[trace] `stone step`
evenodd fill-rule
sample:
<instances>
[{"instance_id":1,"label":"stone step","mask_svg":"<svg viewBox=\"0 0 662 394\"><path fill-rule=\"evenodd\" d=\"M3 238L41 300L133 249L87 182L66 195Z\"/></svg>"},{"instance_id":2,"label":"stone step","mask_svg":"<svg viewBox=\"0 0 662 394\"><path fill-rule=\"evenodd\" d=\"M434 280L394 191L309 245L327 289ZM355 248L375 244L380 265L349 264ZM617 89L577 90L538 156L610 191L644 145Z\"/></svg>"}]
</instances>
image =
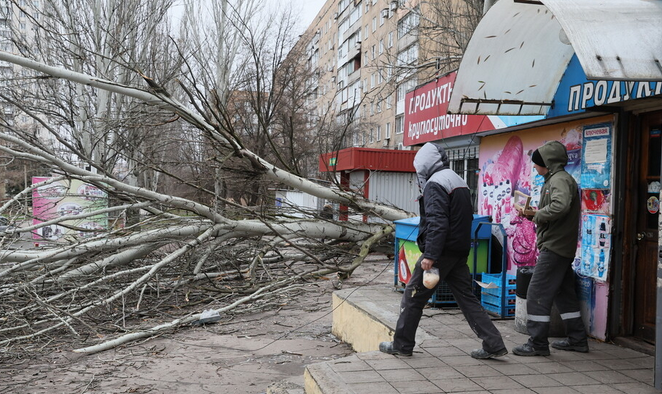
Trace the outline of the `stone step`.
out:
<instances>
[{"instance_id":1,"label":"stone step","mask_svg":"<svg viewBox=\"0 0 662 394\"><path fill-rule=\"evenodd\" d=\"M349 289L345 289L334 292L333 297L332 333L341 340L351 345L357 353L373 352L378 351L380 342L392 340L402 294L393 290L392 286L377 285ZM305 394L341 394L354 393L337 374L339 367L344 363L349 365L360 361L360 355L353 355L348 357L307 366L304 374ZM432 337L422 329L417 330L417 343Z\"/></svg>"}]
</instances>

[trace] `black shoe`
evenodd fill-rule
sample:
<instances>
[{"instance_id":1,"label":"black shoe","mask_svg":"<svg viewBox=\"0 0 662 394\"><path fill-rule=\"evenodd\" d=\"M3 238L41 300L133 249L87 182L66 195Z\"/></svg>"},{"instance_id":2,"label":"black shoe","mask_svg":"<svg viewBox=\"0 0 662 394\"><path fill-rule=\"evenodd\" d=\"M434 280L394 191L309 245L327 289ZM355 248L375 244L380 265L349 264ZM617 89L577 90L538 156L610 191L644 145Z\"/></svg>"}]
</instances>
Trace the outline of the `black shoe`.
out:
<instances>
[{"instance_id":1,"label":"black shoe","mask_svg":"<svg viewBox=\"0 0 662 394\"><path fill-rule=\"evenodd\" d=\"M549 356L550 352L548 348L542 349L538 349L534 348L527 343L526 344L520 345L512 349L513 354L521 356Z\"/></svg>"},{"instance_id":2,"label":"black shoe","mask_svg":"<svg viewBox=\"0 0 662 394\"><path fill-rule=\"evenodd\" d=\"M483 349L476 349L471 352L471 357L477 359L488 359L492 358L501 357L507 354L508 352L506 348L501 349L495 352L489 352Z\"/></svg>"},{"instance_id":3,"label":"black shoe","mask_svg":"<svg viewBox=\"0 0 662 394\"><path fill-rule=\"evenodd\" d=\"M589 351L588 343L587 342L576 344L572 344L566 339L552 342L551 346L556 349L568 351L575 351L584 353L588 353Z\"/></svg>"},{"instance_id":4,"label":"black shoe","mask_svg":"<svg viewBox=\"0 0 662 394\"><path fill-rule=\"evenodd\" d=\"M393 355L406 356L412 356L412 352L407 352L393 348L393 342L381 342L379 346L379 350L382 352Z\"/></svg>"}]
</instances>

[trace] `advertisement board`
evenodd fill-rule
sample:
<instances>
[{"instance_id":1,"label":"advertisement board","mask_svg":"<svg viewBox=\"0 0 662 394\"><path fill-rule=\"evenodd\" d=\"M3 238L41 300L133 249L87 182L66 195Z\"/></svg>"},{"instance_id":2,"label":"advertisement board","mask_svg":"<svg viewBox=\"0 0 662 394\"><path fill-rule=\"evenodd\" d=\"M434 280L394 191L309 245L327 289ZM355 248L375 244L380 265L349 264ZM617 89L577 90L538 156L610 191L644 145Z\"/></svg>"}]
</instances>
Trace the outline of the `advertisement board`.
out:
<instances>
[{"instance_id":1,"label":"advertisement board","mask_svg":"<svg viewBox=\"0 0 662 394\"><path fill-rule=\"evenodd\" d=\"M78 239L94 236L108 228L108 214L89 215L108 206L108 201L106 193L97 187L79 180L55 180L49 177L32 177L32 184L44 183L33 190L33 226L67 216L72 218L59 222L43 226L33 233L33 240L37 245L40 241L63 242L74 241Z\"/></svg>"},{"instance_id":2,"label":"advertisement board","mask_svg":"<svg viewBox=\"0 0 662 394\"><path fill-rule=\"evenodd\" d=\"M493 130L508 127L541 119L541 116L495 116L448 114L447 109L456 76L455 71L432 81L407 93L405 97L405 108L403 145L407 146L416 145L462 135L469 135L477 132Z\"/></svg>"},{"instance_id":3,"label":"advertisement board","mask_svg":"<svg viewBox=\"0 0 662 394\"><path fill-rule=\"evenodd\" d=\"M552 125L485 137L481 140L479 162L479 214L491 216L494 222L501 223L507 234L507 259L508 271L513 272L517 267L535 266L538 254L535 223L517 215L513 206L516 192L531 197L530 206L537 208L544 179L535 169L531 160L531 153L547 141L555 140L561 142L567 149L569 162L564 169L577 180L581 202L581 220L578 224L580 232L573 268L581 280L583 288L579 295L582 303L584 319L588 319L591 335L604 339L607 309L599 307L600 303L606 303L606 298L601 292L608 284L612 238L612 159L613 117L609 115L598 118L565 122L561 125Z\"/></svg>"}]
</instances>

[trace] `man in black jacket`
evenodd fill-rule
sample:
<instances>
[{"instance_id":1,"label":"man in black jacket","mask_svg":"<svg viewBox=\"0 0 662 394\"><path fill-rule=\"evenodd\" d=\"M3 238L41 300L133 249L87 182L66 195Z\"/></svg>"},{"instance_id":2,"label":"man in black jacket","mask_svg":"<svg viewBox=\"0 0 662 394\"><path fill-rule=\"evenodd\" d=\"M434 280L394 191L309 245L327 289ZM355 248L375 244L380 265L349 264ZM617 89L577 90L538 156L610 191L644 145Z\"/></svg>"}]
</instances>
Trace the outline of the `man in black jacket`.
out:
<instances>
[{"instance_id":1,"label":"man in black jacket","mask_svg":"<svg viewBox=\"0 0 662 394\"><path fill-rule=\"evenodd\" d=\"M482 349L473 350L470 356L480 359L499 357L508 353L500 333L472 291L471 276L467 262L471 246L471 229L473 217L473 210L470 190L465 182L450 168L446 152L440 145L426 143L414 157L414 165L423 195L419 199L420 213L419 234L417 242L422 254L416 264L411 278L406 287L401 301L400 314L397 324L393 342L382 342L379 347L381 351L389 354L411 356L415 345L415 334L426 304L437 288L427 289L423 284L423 272L434 266L439 269L441 279L447 283L457 303L471 328L482 341Z\"/></svg>"}]
</instances>

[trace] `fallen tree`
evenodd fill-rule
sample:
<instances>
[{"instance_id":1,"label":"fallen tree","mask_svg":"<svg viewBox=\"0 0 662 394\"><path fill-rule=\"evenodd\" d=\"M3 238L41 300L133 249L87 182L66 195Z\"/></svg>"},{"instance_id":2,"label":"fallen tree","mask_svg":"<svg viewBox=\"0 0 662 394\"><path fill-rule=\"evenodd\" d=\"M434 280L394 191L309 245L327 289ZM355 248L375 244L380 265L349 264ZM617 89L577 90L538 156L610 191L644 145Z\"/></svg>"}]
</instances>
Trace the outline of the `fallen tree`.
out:
<instances>
[{"instance_id":1,"label":"fallen tree","mask_svg":"<svg viewBox=\"0 0 662 394\"><path fill-rule=\"evenodd\" d=\"M24 104L15 95L3 97L30 115L56 138L58 146L49 146L7 123L0 135L0 150L6 155L50 169L55 179L78 180L102 190L114 202L102 211L85 212L32 223L33 215L23 200L44 183L31 185L0 207L1 212L23 217L23 226L6 234L0 252L0 346L6 350L39 348L67 336L77 352L92 353L201 321L201 309L227 315L246 303L269 309L298 282L350 275L371 251L392 251L388 243L393 230L391 221L412 215L397 208L364 199L352 191L328 187L283 169L250 150L237 132L227 124L228 112L210 110L212 103L200 101L200 90L180 80L178 86L179 96L140 71L133 71L142 78L143 86L110 80L0 51L0 60L35 71L38 79L46 83L66 82L68 86L107 92L100 96L120 100L130 100L138 107L145 105L156 108L158 119L171 119L200 131L206 144L206 156L220 163L219 174L231 160L241 164L250 177L264 184L295 189L348 208L353 214L372 218L367 223L362 220L342 221L320 217L318 212L298 212L296 216L274 209L273 205L250 206L227 197L218 181L213 192L198 184L193 189L214 197L206 201L166 192L137 182L131 177L121 178L98 158L108 156L77 142L52 125L46 116L35 112L40 103ZM101 213L130 218L125 225L89 232L85 236L56 243L47 248L14 248L12 233L24 234L23 239L47 226L60 225L66 228L72 219ZM175 174L164 162L147 161L151 146L147 145L131 154L121 151L127 162L142 163L152 177L174 178L191 187L193 182ZM105 134L104 139L117 140L116 134ZM107 113L101 111L98 120L106 119ZM84 160L75 163L69 156Z\"/></svg>"}]
</instances>

